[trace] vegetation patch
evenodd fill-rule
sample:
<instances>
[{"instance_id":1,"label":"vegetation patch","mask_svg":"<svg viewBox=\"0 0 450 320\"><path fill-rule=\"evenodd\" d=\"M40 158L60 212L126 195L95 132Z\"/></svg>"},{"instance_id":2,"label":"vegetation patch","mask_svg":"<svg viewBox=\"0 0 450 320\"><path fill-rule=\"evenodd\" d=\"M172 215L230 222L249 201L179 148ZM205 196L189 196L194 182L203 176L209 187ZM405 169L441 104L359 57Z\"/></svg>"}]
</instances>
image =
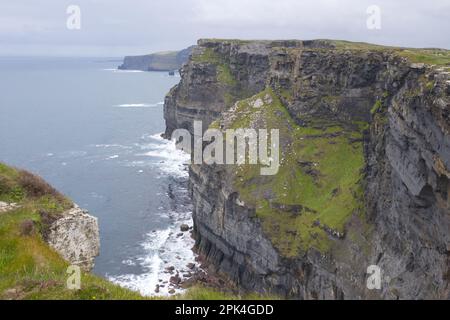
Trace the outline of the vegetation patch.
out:
<instances>
[{"instance_id":1,"label":"vegetation patch","mask_svg":"<svg viewBox=\"0 0 450 320\"><path fill-rule=\"evenodd\" d=\"M430 65L445 66L450 66L450 50L430 48L407 48L387 46L378 45L360 42L353 42L338 40L330 40L330 43L335 44L336 49L349 50L378 51L384 51L389 50L398 54L403 57L407 58L410 62L415 63L422 63Z\"/></svg>"},{"instance_id":2,"label":"vegetation patch","mask_svg":"<svg viewBox=\"0 0 450 320\"><path fill-rule=\"evenodd\" d=\"M197 285L190 288L186 293L174 296L174 299L191 300L276 300L280 298L272 295L265 294L249 293L241 294L235 293L228 291L221 291L214 288L206 287L201 285Z\"/></svg>"},{"instance_id":3,"label":"vegetation patch","mask_svg":"<svg viewBox=\"0 0 450 320\"><path fill-rule=\"evenodd\" d=\"M237 165L234 171L234 187L239 193L240 199L250 206L255 208L256 214L261 220L264 231L278 250L284 255L290 257L296 256L312 247L322 252L329 250L334 237L343 237L346 222L353 213L360 213L363 209L362 199L361 172L364 165L362 138L362 130L367 127L367 123L354 123L349 126L327 121L317 121L304 127L297 125L281 102L271 89L267 89L257 95L237 103L234 111L223 120L226 128L254 128L279 129L280 141L280 169L275 176L260 176L260 165ZM262 106L255 108L255 102L259 99L265 102Z\"/></svg>"},{"instance_id":4,"label":"vegetation patch","mask_svg":"<svg viewBox=\"0 0 450 320\"><path fill-rule=\"evenodd\" d=\"M215 52L213 48L205 48L201 54L191 56L192 61L198 63L205 63L212 64L216 66L217 78L218 82L227 86L233 86L237 85L237 81L232 74L229 64L225 61L221 55Z\"/></svg>"},{"instance_id":5,"label":"vegetation patch","mask_svg":"<svg viewBox=\"0 0 450 320\"><path fill-rule=\"evenodd\" d=\"M373 106L370 111L371 114L373 115L379 112L382 108L382 104L381 100L377 100Z\"/></svg>"}]
</instances>

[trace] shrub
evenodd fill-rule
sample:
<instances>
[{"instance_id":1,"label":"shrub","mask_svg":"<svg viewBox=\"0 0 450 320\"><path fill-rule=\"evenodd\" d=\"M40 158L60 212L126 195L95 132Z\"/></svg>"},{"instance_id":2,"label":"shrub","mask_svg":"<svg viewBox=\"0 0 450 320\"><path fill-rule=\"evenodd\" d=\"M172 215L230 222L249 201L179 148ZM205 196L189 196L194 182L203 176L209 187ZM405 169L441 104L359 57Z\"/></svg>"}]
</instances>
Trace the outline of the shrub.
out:
<instances>
[{"instance_id":1,"label":"shrub","mask_svg":"<svg viewBox=\"0 0 450 320\"><path fill-rule=\"evenodd\" d=\"M52 214L43 210L40 210L39 213L40 216L41 232L42 235L44 240L47 240L50 233L50 228L53 223L61 217L60 215L56 214Z\"/></svg>"},{"instance_id":2,"label":"shrub","mask_svg":"<svg viewBox=\"0 0 450 320\"><path fill-rule=\"evenodd\" d=\"M13 202L20 202L24 197L24 193L22 189L13 178L3 175L0 174L0 201Z\"/></svg>"},{"instance_id":3,"label":"shrub","mask_svg":"<svg viewBox=\"0 0 450 320\"><path fill-rule=\"evenodd\" d=\"M65 197L43 179L40 177L29 172L24 170L20 170L19 184L25 191L28 197L38 198L45 196L51 196L59 201L63 202L65 201Z\"/></svg>"},{"instance_id":4,"label":"shrub","mask_svg":"<svg viewBox=\"0 0 450 320\"><path fill-rule=\"evenodd\" d=\"M12 189L13 188L13 184L10 179L6 178L8 177L2 176L0 174L0 194L5 194L9 193Z\"/></svg>"},{"instance_id":5,"label":"shrub","mask_svg":"<svg viewBox=\"0 0 450 320\"><path fill-rule=\"evenodd\" d=\"M35 230L35 225L34 221L30 219L25 219L27 220L22 221L19 226L20 231L20 235L25 236L29 236L33 234Z\"/></svg>"}]
</instances>

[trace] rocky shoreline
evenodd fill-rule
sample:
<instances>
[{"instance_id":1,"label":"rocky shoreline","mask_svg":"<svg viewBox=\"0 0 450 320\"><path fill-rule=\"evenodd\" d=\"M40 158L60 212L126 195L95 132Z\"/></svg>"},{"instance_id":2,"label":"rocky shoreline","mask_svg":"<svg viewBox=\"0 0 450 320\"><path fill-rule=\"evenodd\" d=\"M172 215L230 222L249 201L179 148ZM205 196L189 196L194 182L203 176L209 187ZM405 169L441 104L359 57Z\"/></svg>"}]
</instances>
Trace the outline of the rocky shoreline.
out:
<instances>
[{"instance_id":1,"label":"rocky shoreline","mask_svg":"<svg viewBox=\"0 0 450 320\"><path fill-rule=\"evenodd\" d=\"M221 275L215 273L213 266L204 258L200 255L196 255L195 260L188 263L181 269L169 264L164 270L163 273L171 276L166 280L160 278L154 290L155 295L161 294L162 289L167 289L168 294L172 295L196 285L201 285L216 289L225 290L226 279ZM180 226L180 233L176 236L188 234L193 238L193 229L186 224ZM191 249L196 253L195 247ZM231 287L230 282L227 287Z\"/></svg>"}]
</instances>

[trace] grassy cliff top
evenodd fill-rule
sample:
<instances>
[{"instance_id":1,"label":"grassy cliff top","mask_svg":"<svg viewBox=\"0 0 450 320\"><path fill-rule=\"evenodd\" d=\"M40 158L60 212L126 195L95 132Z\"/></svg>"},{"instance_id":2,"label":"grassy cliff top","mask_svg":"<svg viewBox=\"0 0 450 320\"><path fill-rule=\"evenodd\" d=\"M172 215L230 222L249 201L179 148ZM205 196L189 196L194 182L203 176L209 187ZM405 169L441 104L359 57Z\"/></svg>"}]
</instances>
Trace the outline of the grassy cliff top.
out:
<instances>
[{"instance_id":1,"label":"grassy cliff top","mask_svg":"<svg viewBox=\"0 0 450 320\"><path fill-rule=\"evenodd\" d=\"M315 51L340 55L348 51L364 58L365 53L382 53L407 59L406 63L421 63L440 66L450 66L450 51L442 49L427 49L392 47L365 43L323 39L303 41L299 40L248 40L226 39L200 39L199 44L200 48L191 56L191 62L216 65L216 78L226 89L223 99L231 101L226 105L233 106L219 121L212 122L213 128L275 128L280 130L280 138L282 142L282 160L279 172L274 176L261 177L259 165L240 165L234 174L234 187L241 199L249 206L255 208L256 214L261 220L264 231L278 250L285 256L293 257L311 248L324 252L330 249L334 238L343 236L347 222L352 215L363 213L362 185L364 162L362 135L367 123L328 121L313 119L305 126L300 126L293 120L277 94L286 100L290 99L290 91L281 89L276 94L269 88L250 98L240 100L252 94L231 95L233 86L240 83L234 78L240 70L236 70L236 57L227 57L228 52L235 54L236 50L229 50L228 46L242 46L242 52L259 55L269 55L284 50L288 53L299 54L303 51ZM376 116L381 105L378 100L372 107L371 114ZM259 108L252 107L257 100L263 102Z\"/></svg>"},{"instance_id":2,"label":"grassy cliff top","mask_svg":"<svg viewBox=\"0 0 450 320\"><path fill-rule=\"evenodd\" d=\"M343 40L320 39L308 40L250 40L228 39L200 39L197 43L201 46L212 46L220 43L238 45L248 45L252 44L270 47L278 47L312 49L345 50L372 51L386 51L396 53L414 63L424 63L429 65L446 66L450 66L450 50L437 48L415 48L391 46L380 45L362 42L355 42Z\"/></svg>"},{"instance_id":3,"label":"grassy cliff top","mask_svg":"<svg viewBox=\"0 0 450 320\"><path fill-rule=\"evenodd\" d=\"M352 50L377 51L383 50L387 51L391 51L394 53L396 53L414 63L424 63L430 65L446 66L450 66L450 50L435 48L410 48L404 47L386 46L366 43L360 42L354 42L339 40L330 40L336 47L337 49Z\"/></svg>"}]
</instances>

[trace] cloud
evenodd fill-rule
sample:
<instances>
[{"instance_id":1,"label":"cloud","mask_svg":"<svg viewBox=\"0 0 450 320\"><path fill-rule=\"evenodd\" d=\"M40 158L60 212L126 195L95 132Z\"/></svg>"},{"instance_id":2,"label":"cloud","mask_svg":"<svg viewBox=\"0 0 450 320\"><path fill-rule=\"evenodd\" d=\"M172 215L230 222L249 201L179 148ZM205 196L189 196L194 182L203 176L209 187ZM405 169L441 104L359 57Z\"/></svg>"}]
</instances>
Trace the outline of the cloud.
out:
<instances>
[{"instance_id":1,"label":"cloud","mask_svg":"<svg viewBox=\"0 0 450 320\"><path fill-rule=\"evenodd\" d=\"M157 50L178 49L195 43L198 38L207 37L261 39L261 38L280 39L293 38L302 39L323 38L344 39L394 45L423 47L429 46L450 48L450 38L442 31L450 30L450 4L448 0L435 0L431 3L417 0L250 0L70 0L43 0L37 1L15 0L8 2L4 1L0 2L0 54L4 54L7 46L9 55L16 48L28 48L27 53L44 54L46 46L59 49L54 51L60 53L83 52L87 54L100 54L103 48L104 54L139 54ZM80 6L82 15L82 28L78 31L71 31L66 28L66 6L75 3ZM367 30L366 25L367 14L366 10L369 5L377 5L381 8L382 26L381 30Z\"/></svg>"},{"instance_id":2,"label":"cloud","mask_svg":"<svg viewBox=\"0 0 450 320\"><path fill-rule=\"evenodd\" d=\"M342 15L347 15L350 13L343 9L342 1L328 0L317 0L313 2L307 1L285 0L272 1L262 0L229 0L225 2L206 0L195 0L196 15L195 19L199 22L213 25L234 26L259 26L264 25L268 27L273 26L293 26L304 25L314 23L324 23L337 22L342 19ZM356 9L351 11L355 13Z\"/></svg>"},{"instance_id":3,"label":"cloud","mask_svg":"<svg viewBox=\"0 0 450 320\"><path fill-rule=\"evenodd\" d=\"M13 35L16 36L20 36L27 35L33 33L40 33L44 32L49 29L50 29L51 23L47 21L43 20L39 20L30 18L10 17L0 17L0 36L9 36Z\"/></svg>"}]
</instances>

